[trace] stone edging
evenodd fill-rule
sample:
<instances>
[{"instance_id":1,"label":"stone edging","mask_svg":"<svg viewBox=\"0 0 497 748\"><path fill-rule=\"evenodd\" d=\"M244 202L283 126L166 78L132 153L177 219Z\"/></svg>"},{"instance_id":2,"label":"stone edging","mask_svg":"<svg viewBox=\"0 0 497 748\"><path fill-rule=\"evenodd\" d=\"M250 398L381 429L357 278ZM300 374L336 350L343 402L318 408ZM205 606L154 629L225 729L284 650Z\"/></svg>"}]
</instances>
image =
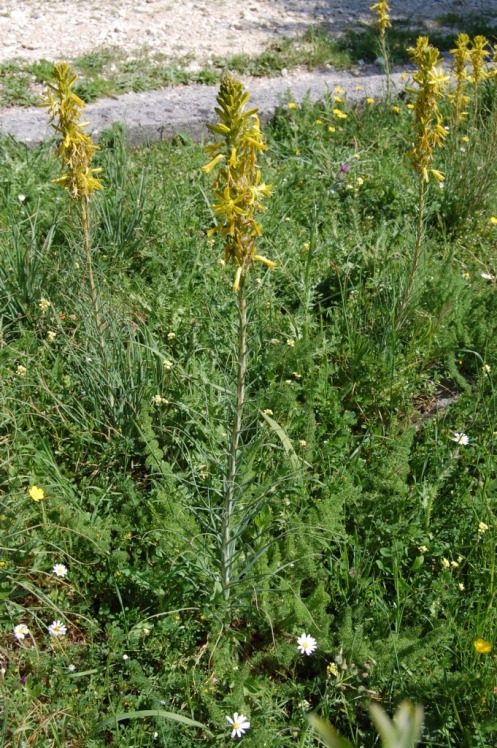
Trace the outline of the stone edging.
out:
<instances>
[{"instance_id":1,"label":"stone edging","mask_svg":"<svg viewBox=\"0 0 497 748\"><path fill-rule=\"evenodd\" d=\"M128 93L114 99L104 99L89 105L85 111L85 117L90 123L92 136L97 140L101 132L117 122L124 124L128 146L133 147L169 139L179 133L186 133L195 140L201 140L206 133L205 123L215 121L214 109L218 86L194 85L174 87L144 93ZM359 76L347 72L332 70L293 73L287 77L242 79L251 93L251 104L259 107L262 121L269 120L283 100L301 102L308 95L313 102L320 99L328 92L333 93L336 86L340 86L345 90L348 101L359 101L369 97L379 98L385 94L385 77L377 72L378 68L372 67ZM18 141L33 147L51 137L53 132L47 123L47 113L45 109L32 107L25 109L10 109L0 110L0 133L11 135ZM399 72L392 76L394 87L403 87Z\"/></svg>"}]
</instances>

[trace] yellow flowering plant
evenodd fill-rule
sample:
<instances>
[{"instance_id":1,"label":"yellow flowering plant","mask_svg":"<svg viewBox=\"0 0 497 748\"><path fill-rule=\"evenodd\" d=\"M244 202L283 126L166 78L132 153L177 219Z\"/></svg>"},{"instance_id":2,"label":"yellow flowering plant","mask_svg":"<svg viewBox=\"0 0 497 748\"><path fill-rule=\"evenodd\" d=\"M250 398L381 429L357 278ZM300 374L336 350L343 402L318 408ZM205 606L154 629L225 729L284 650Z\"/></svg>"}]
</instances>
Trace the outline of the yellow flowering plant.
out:
<instances>
[{"instance_id":1,"label":"yellow flowering plant","mask_svg":"<svg viewBox=\"0 0 497 748\"><path fill-rule=\"evenodd\" d=\"M209 237L218 231L224 238L225 263L237 267L233 286L238 298L238 342L236 400L229 442L228 464L224 486L223 507L220 518L220 585L227 612L237 559L237 542L239 522L237 511L239 498L236 486L243 409L245 398L245 379L247 368L247 302L245 287L248 272L254 262L260 262L271 268L275 268L275 263L256 252L256 243L261 234L261 228L256 215L265 209L263 202L271 193L271 187L263 182L258 158L267 147L262 136L257 108L246 110L249 94L240 82L228 73L222 79L215 109L220 121L207 127L220 139L206 149L211 158L202 170L208 174L218 168L212 188L215 201L211 208L218 224L208 232Z\"/></svg>"},{"instance_id":2,"label":"yellow flowering plant","mask_svg":"<svg viewBox=\"0 0 497 748\"><path fill-rule=\"evenodd\" d=\"M262 182L261 172L257 162L258 155L267 148L262 136L257 108L244 111L250 95L230 73L222 78L217 100L218 106L215 110L220 118L220 123L206 125L215 134L221 136L220 140L206 149L212 158L202 169L209 174L216 166L220 167L213 185L213 193L216 201L212 207L214 215L218 220L217 225L208 232L209 237L218 231L225 237L225 262L237 266L234 287L237 291L252 263L260 262L274 269L275 263L256 253L256 239L261 235L261 228L256 218L257 213L266 210L262 203L271 193L271 186Z\"/></svg>"},{"instance_id":3,"label":"yellow flowering plant","mask_svg":"<svg viewBox=\"0 0 497 748\"><path fill-rule=\"evenodd\" d=\"M381 0L369 7L376 15L376 27L379 33L379 47L381 55L383 59L383 63L386 79L386 87L387 99L390 99L391 84L389 55L386 34L386 29L392 26L390 19L390 8L387 0Z\"/></svg>"},{"instance_id":4,"label":"yellow flowering plant","mask_svg":"<svg viewBox=\"0 0 497 748\"><path fill-rule=\"evenodd\" d=\"M80 121L85 105L73 90L78 76L73 73L69 64L63 62L53 65L53 82L47 83L47 92L41 104L48 108L50 122L60 140L56 153L56 157L62 165L62 175L53 181L62 186L73 200L77 202L80 210L86 265L96 323L102 349L106 347L103 338L103 325L101 321L98 295L93 272L90 242L90 220L89 205L90 197L94 192L103 188L102 182L98 176L102 169L92 167L92 159L98 147L84 130L89 123Z\"/></svg>"},{"instance_id":5,"label":"yellow flowering plant","mask_svg":"<svg viewBox=\"0 0 497 748\"><path fill-rule=\"evenodd\" d=\"M414 106L414 124L415 138L413 146L408 155L412 165L418 176L418 217L414 255L401 309L404 310L410 296L421 255L424 224L425 190L430 174L441 184L444 180L444 174L436 169L431 168L435 149L443 146L447 133L442 123L442 116L439 110L439 102L444 95L446 86L450 79L441 66L442 60L438 49L431 45L427 37L422 36L417 39L416 47L407 49L417 67L412 79L417 85L417 89L408 89L417 96Z\"/></svg>"},{"instance_id":6,"label":"yellow flowering plant","mask_svg":"<svg viewBox=\"0 0 497 748\"><path fill-rule=\"evenodd\" d=\"M470 78L468 73L467 66L470 61L470 50L469 52L470 39L468 35L464 33L460 33L456 40L456 46L450 51L453 57L453 61L451 67L451 72L455 79L455 87L451 97L453 102L454 110L453 121L454 119L454 126L466 118L467 114L466 108L470 100L468 96L464 93Z\"/></svg>"}]
</instances>

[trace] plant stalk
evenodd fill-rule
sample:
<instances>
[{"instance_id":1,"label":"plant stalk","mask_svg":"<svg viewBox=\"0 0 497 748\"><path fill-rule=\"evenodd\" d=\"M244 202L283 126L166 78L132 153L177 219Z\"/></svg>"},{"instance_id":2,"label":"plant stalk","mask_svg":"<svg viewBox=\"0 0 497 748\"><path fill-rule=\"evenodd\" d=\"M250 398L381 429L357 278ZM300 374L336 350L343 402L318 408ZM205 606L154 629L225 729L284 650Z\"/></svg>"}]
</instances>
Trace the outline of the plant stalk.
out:
<instances>
[{"instance_id":1,"label":"plant stalk","mask_svg":"<svg viewBox=\"0 0 497 748\"><path fill-rule=\"evenodd\" d=\"M98 333L102 344L102 337L101 333L102 329L97 291L93 273L91 256L90 241L89 199L87 195L80 199L81 213L81 220L83 232L85 258L87 273L89 278L92 301Z\"/></svg>"},{"instance_id":2,"label":"plant stalk","mask_svg":"<svg viewBox=\"0 0 497 748\"><path fill-rule=\"evenodd\" d=\"M104 327L101 319L99 301L97 289L93 273L90 242L89 198L87 194L80 199L81 213L81 221L83 232L83 238L85 257L85 262L90 285L91 296L97 332L104 362L108 391L110 406L114 407L114 396L111 389L109 378L107 365L106 346L104 335Z\"/></svg>"},{"instance_id":3,"label":"plant stalk","mask_svg":"<svg viewBox=\"0 0 497 748\"><path fill-rule=\"evenodd\" d=\"M418 187L418 218L416 232L416 238L415 249L409 276L400 311L399 317L402 318L403 314L408 303L413 289L416 274L422 254L424 233L425 192L425 181L423 175L420 173Z\"/></svg>"},{"instance_id":4,"label":"plant stalk","mask_svg":"<svg viewBox=\"0 0 497 748\"><path fill-rule=\"evenodd\" d=\"M242 414L245 397L245 380L247 365L247 302L244 286L246 276L242 275L238 292L238 350L236 400L230 443L230 448L224 498L222 529L221 583L224 601L229 602L232 570L236 548L236 540L233 536L233 517L236 506L235 494L237 470L237 461L240 437L242 426Z\"/></svg>"}]
</instances>

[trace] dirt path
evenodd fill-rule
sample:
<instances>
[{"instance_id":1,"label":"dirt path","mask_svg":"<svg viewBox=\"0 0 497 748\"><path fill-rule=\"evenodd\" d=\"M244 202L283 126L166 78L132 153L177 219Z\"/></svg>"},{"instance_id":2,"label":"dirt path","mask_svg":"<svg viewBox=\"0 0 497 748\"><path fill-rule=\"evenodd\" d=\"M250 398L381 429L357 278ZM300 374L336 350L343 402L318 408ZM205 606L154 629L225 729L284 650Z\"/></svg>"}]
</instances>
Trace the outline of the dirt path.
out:
<instances>
[{"instance_id":1,"label":"dirt path","mask_svg":"<svg viewBox=\"0 0 497 748\"><path fill-rule=\"evenodd\" d=\"M211 56L243 52L258 54L280 36L302 33L309 26L323 21L336 33L357 23L371 22L370 0L2 0L0 4L0 62L16 59L35 61L44 58L51 61L74 58L100 48L116 46L132 55L143 48L173 56L192 55L197 62L205 62ZM447 13L497 14L497 0L390 0L392 16L414 19L431 18Z\"/></svg>"}]
</instances>

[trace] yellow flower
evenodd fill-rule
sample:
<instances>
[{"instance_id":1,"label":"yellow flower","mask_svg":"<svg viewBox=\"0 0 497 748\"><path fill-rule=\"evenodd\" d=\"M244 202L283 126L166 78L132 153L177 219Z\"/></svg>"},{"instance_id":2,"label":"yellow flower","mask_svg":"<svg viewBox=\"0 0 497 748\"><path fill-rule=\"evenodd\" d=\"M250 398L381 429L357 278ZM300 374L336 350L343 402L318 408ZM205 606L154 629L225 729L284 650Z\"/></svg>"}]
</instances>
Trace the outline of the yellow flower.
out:
<instances>
[{"instance_id":1,"label":"yellow flower","mask_svg":"<svg viewBox=\"0 0 497 748\"><path fill-rule=\"evenodd\" d=\"M328 131L332 133L336 132L336 128L332 126L329 126L328 129Z\"/></svg>"},{"instance_id":2,"label":"yellow flower","mask_svg":"<svg viewBox=\"0 0 497 748\"><path fill-rule=\"evenodd\" d=\"M44 499L45 495L43 489L35 485L32 485L29 489L28 493L33 501L38 502Z\"/></svg>"},{"instance_id":3,"label":"yellow flower","mask_svg":"<svg viewBox=\"0 0 497 748\"><path fill-rule=\"evenodd\" d=\"M26 367L22 365L18 365L16 370L16 374L20 377L24 377L26 375L27 371Z\"/></svg>"},{"instance_id":4,"label":"yellow flower","mask_svg":"<svg viewBox=\"0 0 497 748\"><path fill-rule=\"evenodd\" d=\"M335 92L338 94L342 94L345 93L344 89L340 86L336 86L335 88Z\"/></svg>"},{"instance_id":5,"label":"yellow flower","mask_svg":"<svg viewBox=\"0 0 497 748\"><path fill-rule=\"evenodd\" d=\"M375 99L371 97L369 97L366 99L366 103L370 105L375 103Z\"/></svg>"},{"instance_id":6,"label":"yellow flower","mask_svg":"<svg viewBox=\"0 0 497 748\"><path fill-rule=\"evenodd\" d=\"M345 119L347 118L347 114L346 114L341 110L337 108L333 109L333 114L340 119Z\"/></svg>"},{"instance_id":7,"label":"yellow flower","mask_svg":"<svg viewBox=\"0 0 497 748\"><path fill-rule=\"evenodd\" d=\"M334 101L338 103L342 103L343 102L343 98L339 96L335 95L334 97Z\"/></svg>"},{"instance_id":8,"label":"yellow flower","mask_svg":"<svg viewBox=\"0 0 497 748\"><path fill-rule=\"evenodd\" d=\"M478 532L479 534L483 534L488 531L489 527L487 524L482 521L481 521L478 526Z\"/></svg>"},{"instance_id":9,"label":"yellow flower","mask_svg":"<svg viewBox=\"0 0 497 748\"><path fill-rule=\"evenodd\" d=\"M316 119L313 124L320 125L324 122L320 119Z\"/></svg>"},{"instance_id":10,"label":"yellow flower","mask_svg":"<svg viewBox=\"0 0 497 748\"><path fill-rule=\"evenodd\" d=\"M357 85L356 88L357 91L359 91L363 90L363 86L359 85Z\"/></svg>"},{"instance_id":11,"label":"yellow flower","mask_svg":"<svg viewBox=\"0 0 497 748\"><path fill-rule=\"evenodd\" d=\"M409 103L406 105L408 109L413 110L415 108L414 104L410 103Z\"/></svg>"},{"instance_id":12,"label":"yellow flower","mask_svg":"<svg viewBox=\"0 0 497 748\"><path fill-rule=\"evenodd\" d=\"M442 558L441 563L443 567L443 568L447 569L450 568L450 563L447 558Z\"/></svg>"},{"instance_id":13,"label":"yellow flower","mask_svg":"<svg viewBox=\"0 0 497 748\"><path fill-rule=\"evenodd\" d=\"M51 304L51 302L45 298L43 296L40 300L39 305L38 305L42 314L46 313L46 311L50 308Z\"/></svg>"},{"instance_id":14,"label":"yellow flower","mask_svg":"<svg viewBox=\"0 0 497 748\"><path fill-rule=\"evenodd\" d=\"M490 219L490 223L493 225L497 225L497 217L493 216Z\"/></svg>"},{"instance_id":15,"label":"yellow flower","mask_svg":"<svg viewBox=\"0 0 497 748\"><path fill-rule=\"evenodd\" d=\"M395 113L400 113L400 107L395 105L392 106L392 111Z\"/></svg>"},{"instance_id":16,"label":"yellow flower","mask_svg":"<svg viewBox=\"0 0 497 748\"><path fill-rule=\"evenodd\" d=\"M428 552L428 547L426 545L422 545L418 547L418 550L423 554Z\"/></svg>"},{"instance_id":17,"label":"yellow flower","mask_svg":"<svg viewBox=\"0 0 497 748\"><path fill-rule=\"evenodd\" d=\"M465 135L463 136L462 136L461 140L464 142L469 142L469 137Z\"/></svg>"},{"instance_id":18,"label":"yellow flower","mask_svg":"<svg viewBox=\"0 0 497 748\"><path fill-rule=\"evenodd\" d=\"M484 639L479 638L474 641L474 646L477 652L481 654L489 654L492 650L492 644Z\"/></svg>"},{"instance_id":19,"label":"yellow flower","mask_svg":"<svg viewBox=\"0 0 497 748\"><path fill-rule=\"evenodd\" d=\"M406 80L408 77L409 76L405 73L401 73L400 75L400 79L402 80Z\"/></svg>"},{"instance_id":20,"label":"yellow flower","mask_svg":"<svg viewBox=\"0 0 497 748\"><path fill-rule=\"evenodd\" d=\"M327 677L336 676L338 675L338 668L336 664L334 663L330 663L327 667Z\"/></svg>"},{"instance_id":21,"label":"yellow flower","mask_svg":"<svg viewBox=\"0 0 497 748\"><path fill-rule=\"evenodd\" d=\"M288 109L295 109L297 108L297 104L294 102L289 102L287 106L288 106Z\"/></svg>"},{"instance_id":22,"label":"yellow flower","mask_svg":"<svg viewBox=\"0 0 497 748\"><path fill-rule=\"evenodd\" d=\"M433 176L435 177L438 182L443 182L445 179L444 175L439 171L435 169L432 169L430 170Z\"/></svg>"}]
</instances>

